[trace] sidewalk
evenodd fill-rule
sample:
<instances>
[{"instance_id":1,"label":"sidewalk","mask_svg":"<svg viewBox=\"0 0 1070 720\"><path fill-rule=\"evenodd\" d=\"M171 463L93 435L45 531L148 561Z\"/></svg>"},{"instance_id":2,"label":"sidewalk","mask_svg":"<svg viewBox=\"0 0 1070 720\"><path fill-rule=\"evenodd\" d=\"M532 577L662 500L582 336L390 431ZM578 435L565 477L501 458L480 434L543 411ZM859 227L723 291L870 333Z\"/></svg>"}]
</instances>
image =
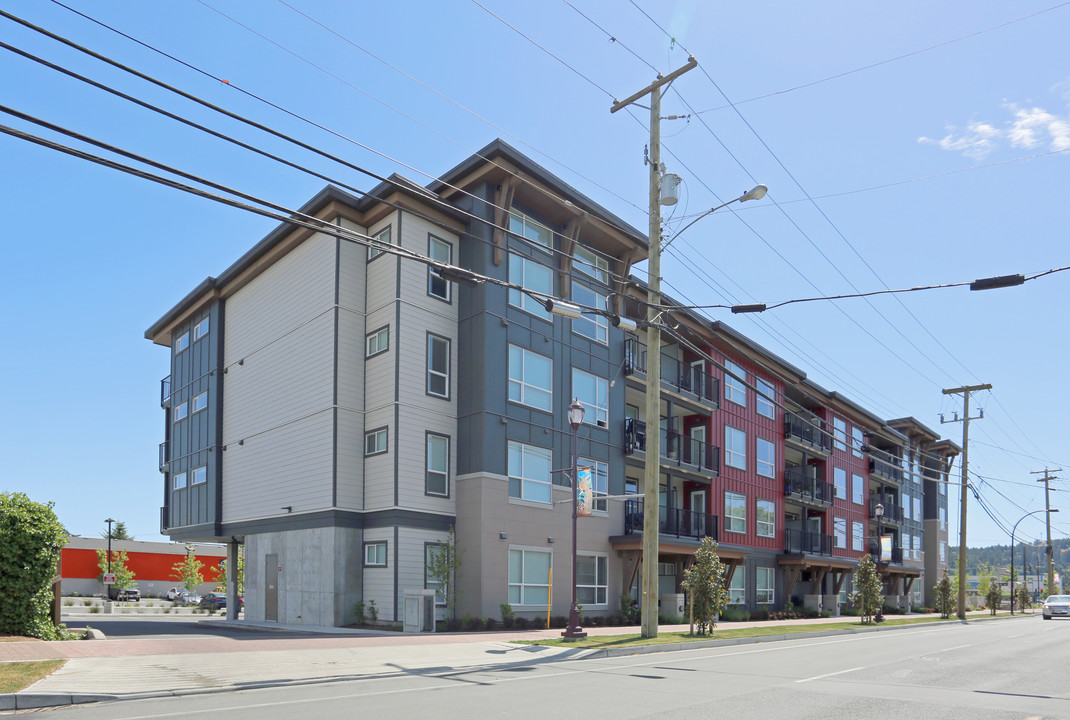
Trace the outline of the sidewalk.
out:
<instances>
[{"instance_id":1,"label":"sidewalk","mask_svg":"<svg viewBox=\"0 0 1070 720\"><path fill-rule=\"evenodd\" d=\"M0 643L0 662L70 658L64 667L16 695L0 695L0 711L102 700L225 691L291 684L386 677L408 673L423 674L484 667L527 665L544 662L680 649L681 644L608 650L516 645L509 641L560 638L561 629L439 634L409 634L241 621L227 626L317 633L313 637L252 639L236 637L165 637L149 639L113 639L98 641ZM858 618L823 618L817 619L720 624L733 628L829 624ZM801 636L776 635L736 640L715 640L686 643L688 648L773 641ZM590 635L636 634L639 627L603 627L586 629ZM896 626L859 627L855 629L829 631L838 633L892 629ZM687 631L688 626L660 626L660 633ZM203 620L202 624L227 622L223 620Z\"/></svg>"}]
</instances>

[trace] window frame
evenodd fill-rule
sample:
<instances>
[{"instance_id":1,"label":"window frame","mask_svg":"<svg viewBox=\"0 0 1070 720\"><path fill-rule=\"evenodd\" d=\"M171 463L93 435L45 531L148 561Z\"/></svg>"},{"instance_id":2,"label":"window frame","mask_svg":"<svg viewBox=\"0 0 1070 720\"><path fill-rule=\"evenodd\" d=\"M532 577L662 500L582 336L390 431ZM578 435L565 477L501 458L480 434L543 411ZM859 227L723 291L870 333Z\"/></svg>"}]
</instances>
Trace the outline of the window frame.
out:
<instances>
[{"instance_id":1,"label":"window frame","mask_svg":"<svg viewBox=\"0 0 1070 720\"><path fill-rule=\"evenodd\" d=\"M603 284L608 285L610 269L609 260L583 245L576 243L574 248L572 267L584 274ZM581 253L590 257L580 257Z\"/></svg>"},{"instance_id":2,"label":"window frame","mask_svg":"<svg viewBox=\"0 0 1070 720\"><path fill-rule=\"evenodd\" d=\"M726 490L724 493L724 531L738 534L746 534L747 530L747 499L746 495ZM729 525L733 525L730 521L737 521L742 524L742 529L735 529ZM742 516L729 512L730 509L734 511L738 509L742 509Z\"/></svg>"},{"instance_id":3,"label":"window frame","mask_svg":"<svg viewBox=\"0 0 1070 720\"><path fill-rule=\"evenodd\" d=\"M864 443L864 433L862 428L854 424L851 429L851 441L852 453L855 458L863 458L863 453L861 449Z\"/></svg>"},{"instance_id":4,"label":"window frame","mask_svg":"<svg viewBox=\"0 0 1070 720\"><path fill-rule=\"evenodd\" d=\"M725 466L745 471L747 470L747 440L745 431L727 424L724 424L724 452ZM730 431L739 434L740 438L739 446L743 448L741 453L736 448L737 442L729 443ZM735 456L742 456L742 465L737 465L732 461Z\"/></svg>"},{"instance_id":5,"label":"window frame","mask_svg":"<svg viewBox=\"0 0 1070 720\"><path fill-rule=\"evenodd\" d=\"M175 473L172 477L172 490L179 490L187 488L187 471L181 471L183 472Z\"/></svg>"},{"instance_id":6,"label":"window frame","mask_svg":"<svg viewBox=\"0 0 1070 720\"><path fill-rule=\"evenodd\" d=\"M378 540L376 541L368 541L364 542L364 552L363 567L368 568L387 568L389 565L388 540ZM369 562L369 550L376 549L376 556L372 562ZM379 553L378 550L382 550L382 561L380 562L378 558Z\"/></svg>"},{"instance_id":7,"label":"window frame","mask_svg":"<svg viewBox=\"0 0 1070 720\"><path fill-rule=\"evenodd\" d=\"M847 425L846 420L837 416L833 416L833 433L834 449L840 451L846 451L847 447Z\"/></svg>"},{"instance_id":8,"label":"window frame","mask_svg":"<svg viewBox=\"0 0 1070 720\"><path fill-rule=\"evenodd\" d=\"M194 396L190 402L191 411L191 415L204 410L208 408L208 391L206 390ZM203 404L198 408L198 402L202 400L203 398Z\"/></svg>"},{"instance_id":9,"label":"window frame","mask_svg":"<svg viewBox=\"0 0 1070 720\"><path fill-rule=\"evenodd\" d=\"M507 599L514 608L545 608L553 600L550 596L550 574L553 568L553 552L545 548L539 548L524 546L514 546L510 545L507 572ZM539 554L547 556L549 562L546 582L536 582L527 578L525 572L528 567L524 557L528 554ZM528 588L545 588L546 602L525 602ZM519 582L514 582L513 567L514 553L519 553L520 569L520 575ZM519 596L515 602L512 591L515 586L518 590Z\"/></svg>"},{"instance_id":10,"label":"window frame","mask_svg":"<svg viewBox=\"0 0 1070 720\"><path fill-rule=\"evenodd\" d=\"M552 506L553 483L552 482L553 452L551 448L546 448L517 441L509 440L507 444L507 476L509 480L509 495L511 499L542 504ZM545 479L525 476L525 458L530 455L545 461L548 471ZM514 468L510 466L511 455L514 448L520 452L521 468ZM534 489L544 490L546 499L528 496L524 489L530 486ZM520 495L512 494L514 480L519 481ZM519 470L518 474L514 473L514 469Z\"/></svg>"},{"instance_id":11,"label":"window frame","mask_svg":"<svg viewBox=\"0 0 1070 720\"><path fill-rule=\"evenodd\" d=\"M509 281L533 292L551 297L554 295L554 270L523 255L509 252L507 273ZM508 304L532 316L552 323L552 315L541 302L520 290L513 288L508 288ZM540 279L548 280L548 285L545 290L540 287L534 287L536 276ZM528 270L537 271L533 276ZM514 260L517 264L514 271Z\"/></svg>"},{"instance_id":12,"label":"window frame","mask_svg":"<svg viewBox=\"0 0 1070 720\"><path fill-rule=\"evenodd\" d=\"M375 241L381 244L388 245L393 245L392 238L392 225L388 225L372 235ZM384 250L369 243L367 250L367 262L371 262L387 252ZM388 236L386 240L381 240L384 234Z\"/></svg>"},{"instance_id":13,"label":"window frame","mask_svg":"<svg viewBox=\"0 0 1070 720\"><path fill-rule=\"evenodd\" d=\"M534 351L519 345L509 343L507 349L507 401L546 412L552 412L553 402L553 358ZM533 382L529 382L527 377L528 355L546 362L548 370L547 377L550 387L544 388ZM514 349L518 351L521 364L519 371L519 378L513 378L513 368ZM545 393L545 407L529 402L528 393L533 392L535 397L542 398L541 393ZM513 397L513 387L519 388L519 400Z\"/></svg>"},{"instance_id":14,"label":"window frame","mask_svg":"<svg viewBox=\"0 0 1070 720\"><path fill-rule=\"evenodd\" d=\"M536 220L532 217L514 207L509 209L509 218L508 229L511 234L535 244L530 246L545 252L552 253L554 245L554 231L547 225ZM537 230L544 230L548 236L545 242L537 237L533 237L526 231L530 225ZM520 222L520 229L514 228L514 222Z\"/></svg>"},{"instance_id":15,"label":"window frame","mask_svg":"<svg viewBox=\"0 0 1070 720\"><path fill-rule=\"evenodd\" d=\"M571 383L572 396L577 399L585 409L583 424L590 425L601 428L608 428L609 416L609 383L607 379L572 366ZM593 403L580 396L577 386L577 373L593 380L595 397ZM605 398L605 404L601 406L597 405L600 396Z\"/></svg>"},{"instance_id":16,"label":"window frame","mask_svg":"<svg viewBox=\"0 0 1070 720\"><path fill-rule=\"evenodd\" d=\"M425 495L436 497L450 497L450 464L451 436L430 431L425 431ZM431 467L432 459L431 443L433 439L443 440L445 444L445 467L442 471ZM442 475L443 492L432 491L430 484L432 475Z\"/></svg>"},{"instance_id":17,"label":"window frame","mask_svg":"<svg viewBox=\"0 0 1070 720\"><path fill-rule=\"evenodd\" d=\"M729 594L729 605L746 605L746 587L745 564L741 564L736 566L733 572L732 577L728 579L727 589Z\"/></svg>"},{"instance_id":18,"label":"window frame","mask_svg":"<svg viewBox=\"0 0 1070 720\"><path fill-rule=\"evenodd\" d=\"M835 466L833 467L834 489L834 497L838 499L848 500L847 472L846 468ZM842 483L839 481L842 476Z\"/></svg>"},{"instance_id":19,"label":"window frame","mask_svg":"<svg viewBox=\"0 0 1070 720\"><path fill-rule=\"evenodd\" d=\"M755 385L758 391L756 394L756 410L758 415L775 420L776 418L776 407L773 401L765 398L763 393L771 398L775 398L776 391L774 385L760 377L755 376ZM768 413L763 411L764 408L768 408Z\"/></svg>"},{"instance_id":20,"label":"window frame","mask_svg":"<svg viewBox=\"0 0 1070 720\"><path fill-rule=\"evenodd\" d=\"M173 413L173 422L176 423L185 419L188 417L188 405L186 401L183 402L175 406Z\"/></svg>"},{"instance_id":21,"label":"window frame","mask_svg":"<svg viewBox=\"0 0 1070 720\"><path fill-rule=\"evenodd\" d=\"M857 521L852 521L851 531L852 550L860 552L864 551L865 547L864 543L865 539L865 530L864 523Z\"/></svg>"},{"instance_id":22,"label":"window frame","mask_svg":"<svg viewBox=\"0 0 1070 720\"><path fill-rule=\"evenodd\" d=\"M833 516L833 545L834 549L847 549L847 518L843 516Z\"/></svg>"},{"instance_id":23,"label":"window frame","mask_svg":"<svg viewBox=\"0 0 1070 720\"><path fill-rule=\"evenodd\" d=\"M591 607L596 608L608 608L609 566L609 557L607 553L584 552L577 552L576 592L577 602L585 608ZM595 584L584 584L581 580L581 571L580 564L585 559L591 559L595 560L594 574ZM593 589L595 601L584 602L580 591L585 589ZM599 560L603 566L604 575L599 578ZM603 599L599 601L599 591L601 591ZM604 580L604 584L599 584L599 579Z\"/></svg>"},{"instance_id":24,"label":"window frame","mask_svg":"<svg viewBox=\"0 0 1070 720\"><path fill-rule=\"evenodd\" d=\"M205 484L207 481L207 465L203 465L194 468L190 471L189 484L191 487L195 485Z\"/></svg>"},{"instance_id":25,"label":"window frame","mask_svg":"<svg viewBox=\"0 0 1070 720\"><path fill-rule=\"evenodd\" d=\"M173 354L176 356L187 349L190 344L190 333L188 330L179 335L175 340L174 346L175 348Z\"/></svg>"},{"instance_id":26,"label":"window frame","mask_svg":"<svg viewBox=\"0 0 1070 720\"><path fill-rule=\"evenodd\" d=\"M756 534L758 537L771 538L776 538L776 505L775 501L761 498L756 498ZM767 505L766 511L770 519L765 521L762 520L762 504ZM763 532L763 525L768 528L767 532Z\"/></svg>"},{"instance_id":27,"label":"window frame","mask_svg":"<svg viewBox=\"0 0 1070 720\"><path fill-rule=\"evenodd\" d=\"M389 452L389 426L385 425L365 431L364 436L364 457L372 457L384 454ZM374 449L369 452L369 440L375 440ZM380 450L378 439L382 437L382 447Z\"/></svg>"},{"instance_id":28,"label":"window frame","mask_svg":"<svg viewBox=\"0 0 1070 720\"><path fill-rule=\"evenodd\" d=\"M776 580L776 572L775 568L760 566L756 568L756 604L760 605L765 604L772 604L775 602ZM766 575L765 581L769 584L763 586L763 575Z\"/></svg>"},{"instance_id":29,"label":"window frame","mask_svg":"<svg viewBox=\"0 0 1070 720\"><path fill-rule=\"evenodd\" d=\"M452 303L452 289L453 283L438 273L435 268L429 265L427 269L428 276L427 295L447 303ZM449 265L453 265L453 245L446 240L429 233L428 238L428 257L439 262L443 262ZM445 260L435 256L434 249L437 243L446 248L447 256ZM444 294L434 293L433 288L436 282L444 283Z\"/></svg>"},{"instance_id":30,"label":"window frame","mask_svg":"<svg viewBox=\"0 0 1070 720\"><path fill-rule=\"evenodd\" d=\"M776 443L767 439L756 435L755 442L756 474L760 476L772 479L776 479ZM769 450L769 456L768 460L762 459L761 449L764 445ZM768 466L768 473L763 471L763 466Z\"/></svg>"},{"instance_id":31,"label":"window frame","mask_svg":"<svg viewBox=\"0 0 1070 720\"><path fill-rule=\"evenodd\" d=\"M856 473L852 473L851 486L852 496L852 500L855 504L862 505L865 501L865 490L866 482L864 477Z\"/></svg>"},{"instance_id":32,"label":"window frame","mask_svg":"<svg viewBox=\"0 0 1070 720\"><path fill-rule=\"evenodd\" d=\"M448 600L442 587L442 583L438 581L432 580L428 571L428 564L430 560L430 553L433 549L447 546L446 542L437 542L425 541L424 546L424 589L431 589L435 591L435 608L447 607Z\"/></svg>"},{"instance_id":33,"label":"window frame","mask_svg":"<svg viewBox=\"0 0 1070 720\"><path fill-rule=\"evenodd\" d=\"M426 370L425 391L426 395L447 400L451 400L451 385L452 339L429 331L426 334ZM443 343L445 348L445 370L441 371L433 369L432 364L434 353L434 345L437 341ZM433 392L431 385L434 378L442 378L444 382L444 393Z\"/></svg>"},{"instance_id":34,"label":"window frame","mask_svg":"<svg viewBox=\"0 0 1070 720\"><path fill-rule=\"evenodd\" d=\"M724 394L725 400L733 403L742 407L747 407L746 386L745 382L746 376L746 371L741 366L725 357L724 362ZM730 375L729 372L734 373L744 380L738 380ZM737 393L741 394L741 398L735 397Z\"/></svg>"},{"instance_id":35,"label":"window frame","mask_svg":"<svg viewBox=\"0 0 1070 720\"><path fill-rule=\"evenodd\" d=\"M389 337L390 336L390 325L388 324L366 334L365 339L365 358L368 359L389 351L390 342ZM374 339L378 347L374 351L369 347ZM385 343L380 344L380 338L385 338Z\"/></svg>"},{"instance_id":36,"label":"window frame","mask_svg":"<svg viewBox=\"0 0 1070 720\"><path fill-rule=\"evenodd\" d=\"M572 320L572 332L578 334L602 345L608 345L609 333L609 319L604 315L595 315L585 314L580 317ZM589 307L595 307L602 310L606 310L607 296L600 293L572 279L571 286L571 300L576 304ZM587 292L594 298L577 298L577 294L582 295ZM584 332L578 328L592 327L593 333Z\"/></svg>"}]
</instances>

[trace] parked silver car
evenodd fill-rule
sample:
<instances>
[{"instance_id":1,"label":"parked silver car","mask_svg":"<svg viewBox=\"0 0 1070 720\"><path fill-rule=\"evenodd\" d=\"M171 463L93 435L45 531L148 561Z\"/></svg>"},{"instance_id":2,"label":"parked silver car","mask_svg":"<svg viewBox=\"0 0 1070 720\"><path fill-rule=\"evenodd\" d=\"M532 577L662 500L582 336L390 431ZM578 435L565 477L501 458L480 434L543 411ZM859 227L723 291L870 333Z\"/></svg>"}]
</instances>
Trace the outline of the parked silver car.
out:
<instances>
[{"instance_id":1,"label":"parked silver car","mask_svg":"<svg viewBox=\"0 0 1070 720\"><path fill-rule=\"evenodd\" d=\"M1042 615L1044 620L1049 620L1055 617L1070 617L1070 595L1052 595L1045 600L1042 609Z\"/></svg>"},{"instance_id":2,"label":"parked silver car","mask_svg":"<svg viewBox=\"0 0 1070 720\"><path fill-rule=\"evenodd\" d=\"M187 591L181 591L176 596L174 600L175 604L181 606L196 606L200 603L201 597L195 593Z\"/></svg>"}]
</instances>

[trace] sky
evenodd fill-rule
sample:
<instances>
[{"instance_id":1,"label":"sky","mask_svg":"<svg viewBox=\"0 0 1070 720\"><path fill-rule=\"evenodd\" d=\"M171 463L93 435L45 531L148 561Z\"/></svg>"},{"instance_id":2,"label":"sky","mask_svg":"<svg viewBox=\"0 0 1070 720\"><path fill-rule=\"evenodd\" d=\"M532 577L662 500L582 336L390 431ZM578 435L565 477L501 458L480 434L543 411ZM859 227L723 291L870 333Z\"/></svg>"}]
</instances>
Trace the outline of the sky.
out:
<instances>
[{"instance_id":1,"label":"sky","mask_svg":"<svg viewBox=\"0 0 1070 720\"><path fill-rule=\"evenodd\" d=\"M764 182L766 199L731 206L699 221L675 241L662 260L663 292L689 306L762 303L951 284L1017 273L1030 277L1069 265L1070 178L1070 3L1055 0L717 3L694 0L399 0L389 3L298 0L175 0L165 3L5 0L0 9L176 88L385 176L397 172L425 185L498 136L636 228L647 228L649 111L641 108L610 114L609 107L695 57L700 65L674 82L662 101L662 151L666 171L682 176L681 201L665 215L667 237L699 214ZM144 331L207 276L216 276L276 226L275 222L0 133L0 207L3 211L0 299L6 331L0 339L0 488L50 502L71 534L99 536L108 517L123 521L136 539L157 540L164 487L156 459L166 420L159 404L160 380L169 373L169 352L144 339ZM722 307L704 310L881 418L912 417L961 445L962 413L962 396L945 396L941 389L989 383L993 390L972 394L969 455L971 479L967 545L1008 544L1010 527L1045 504L1038 471L1064 469L1050 485L1052 508L1067 498L1070 459L1065 434L1068 273L1060 270L1009 288L974 293L963 287L791 304L756 315L733 315ZM310 199L327 181L252 153L0 48L0 124L100 155L115 156L8 113L12 109L292 209ZM375 179L214 112L0 16L1 42L364 191ZM1016 538L1042 538L1043 514L1021 520ZM1070 536L1070 502L1053 517L1053 537Z\"/></svg>"}]
</instances>

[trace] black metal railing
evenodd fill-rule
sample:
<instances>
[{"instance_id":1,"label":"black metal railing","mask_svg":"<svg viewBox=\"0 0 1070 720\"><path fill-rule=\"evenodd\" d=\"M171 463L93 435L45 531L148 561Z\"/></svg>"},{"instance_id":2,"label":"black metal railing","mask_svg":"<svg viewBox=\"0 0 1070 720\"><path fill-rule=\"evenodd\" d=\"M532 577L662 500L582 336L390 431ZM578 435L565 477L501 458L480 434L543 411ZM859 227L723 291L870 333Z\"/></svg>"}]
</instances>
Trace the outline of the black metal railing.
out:
<instances>
[{"instance_id":1,"label":"black metal railing","mask_svg":"<svg viewBox=\"0 0 1070 720\"><path fill-rule=\"evenodd\" d=\"M698 539L709 537L718 540L718 529L717 516L706 513L673 508L659 507L659 534ZM644 515L643 510L645 500L638 498L625 500L625 535L641 534L643 530Z\"/></svg>"},{"instance_id":2,"label":"black metal railing","mask_svg":"<svg viewBox=\"0 0 1070 720\"><path fill-rule=\"evenodd\" d=\"M891 549L891 561L880 559L880 552L873 549L875 544L871 542L871 557L875 563L881 564L903 564L904 549L895 545Z\"/></svg>"},{"instance_id":3,"label":"black metal railing","mask_svg":"<svg viewBox=\"0 0 1070 720\"><path fill-rule=\"evenodd\" d=\"M890 495L871 495L869 501L869 517L872 519L876 518L875 508L879 504L883 506L883 513L882 517L883 521L892 523L901 524L904 519L903 509L897 504L897 497Z\"/></svg>"},{"instance_id":4,"label":"black metal railing","mask_svg":"<svg viewBox=\"0 0 1070 720\"><path fill-rule=\"evenodd\" d=\"M784 549L786 553L801 554L799 553L812 554L831 555L833 546L833 536L807 530L789 529L784 530Z\"/></svg>"},{"instance_id":5,"label":"black metal railing","mask_svg":"<svg viewBox=\"0 0 1070 720\"><path fill-rule=\"evenodd\" d=\"M169 442L166 441L159 444L159 467L162 472L167 470L169 463L170 456L169 455Z\"/></svg>"},{"instance_id":6,"label":"black metal railing","mask_svg":"<svg viewBox=\"0 0 1070 720\"><path fill-rule=\"evenodd\" d=\"M674 462L679 466L689 465L697 469L712 472L719 472L720 462L720 447L686 436L675 430L661 428L659 432L660 446L660 456L668 462ZM624 444L625 454L630 455L640 452L646 453L647 424L640 420L629 418L625 420L625 439Z\"/></svg>"},{"instance_id":7,"label":"black metal railing","mask_svg":"<svg viewBox=\"0 0 1070 720\"><path fill-rule=\"evenodd\" d=\"M720 389L720 381L708 373L701 367L694 366L662 352L660 372L662 382L681 391L692 394L715 406L719 405ZM626 374L646 373L647 361L647 346L634 338L628 338L625 342L625 357L624 370Z\"/></svg>"},{"instance_id":8,"label":"black metal railing","mask_svg":"<svg viewBox=\"0 0 1070 720\"><path fill-rule=\"evenodd\" d=\"M171 376L169 375L161 380L161 407L169 407L171 403Z\"/></svg>"},{"instance_id":9,"label":"black metal railing","mask_svg":"<svg viewBox=\"0 0 1070 720\"><path fill-rule=\"evenodd\" d=\"M719 472L720 448L700 440L684 436L679 438L680 447L679 462L683 464L694 466L702 470L714 472Z\"/></svg>"},{"instance_id":10,"label":"black metal railing","mask_svg":"<svg viewBox=\"0 0 1070 720\"><path fill-rule=\"evenodd\" d=\"M899 466L899 459L892 456L879 450L872 449L869 451L871 456L868 464L870 474L878 476L901 485L904 474Z\"/></svg>"},{"instance_id":11,"label":"black metal railing","mask_svg":"<svg viewBox=\"0 0 1070 720\"><path fill-rule=\"evenodd\" d=\"M625 357L624 370L625 374L646 373L646 345L638 341L638 339L629 337L625 341Z\"/></svg>"},{"instance_id":12,"label":"black metal railing","mask_svg":"<svg viewBox=\"0 0 1070 720\"><path fill-rule=\"evenodd\" d=\"M802 467L794 466L785 469L785 494L802 500L825 505L832 505L834 497L834 488L832 484L818 479L808 474L807 470Z\"/></svg>"},{"instance_id":13,"label":"black metal railing","mask_svg":"<svg viewBox=\"0 0 1070 720\"><path fill-rule=\"evenodd\" d=\"M809 420L794 414L785 413L785 438L806 444L827 454L832 452L832 438L822 429L820 419L816 418Z\"/></svg>"},{"instance_id":14,"label":"black metal railing","mask_svg":"<svg viewBox=\"0 0 1070 720\"><path fill-rule=\"evenodd\" d=\"M160 508L160 531L162 535L169 527L169 514L167 505Z\"/></svg>"}]
</instances>

